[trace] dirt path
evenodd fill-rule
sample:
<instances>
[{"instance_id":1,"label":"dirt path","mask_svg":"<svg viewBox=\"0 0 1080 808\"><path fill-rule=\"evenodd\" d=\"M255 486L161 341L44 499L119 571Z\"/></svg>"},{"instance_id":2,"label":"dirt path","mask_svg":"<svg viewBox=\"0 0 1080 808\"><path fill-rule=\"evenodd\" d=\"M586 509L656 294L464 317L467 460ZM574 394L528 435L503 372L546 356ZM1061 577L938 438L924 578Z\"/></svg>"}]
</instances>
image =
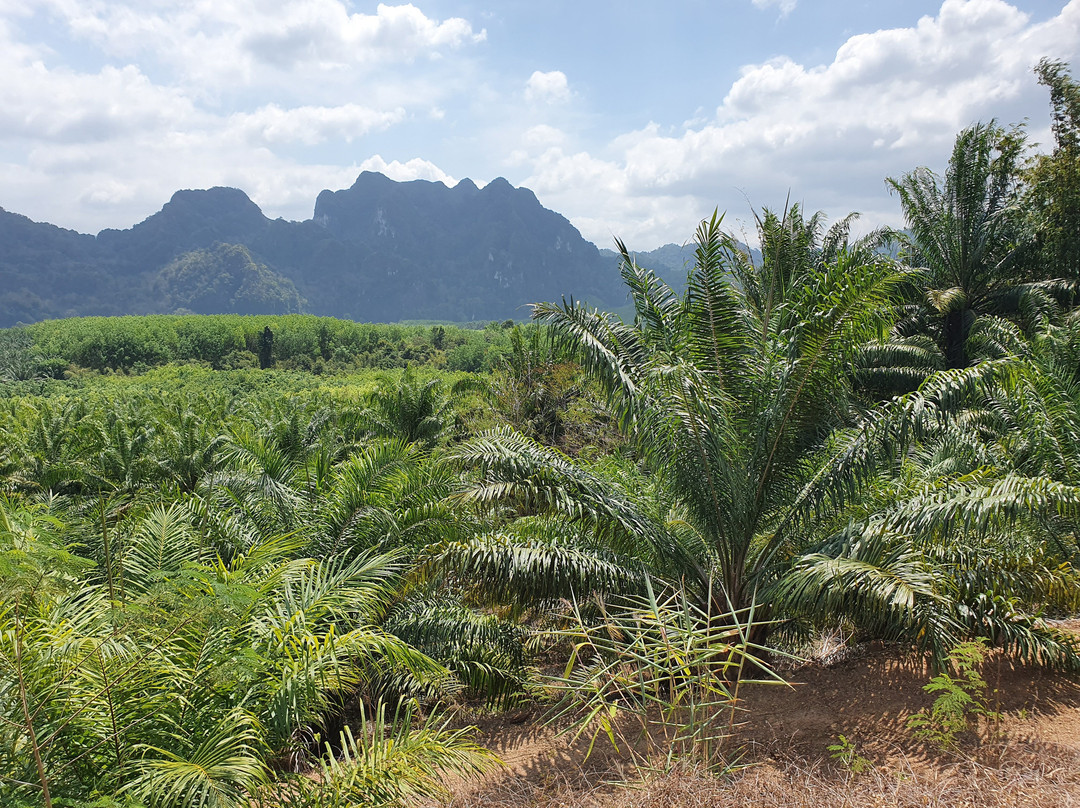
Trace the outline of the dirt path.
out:
<instances>
[{"instance_id":1,"label":"dirt path","mask_svg":"<svg viewBox=\"0 0 1080 808\"><path fill-rule=\"evenodd\" d=\"M921 660L899 656L891 650L878 650L833 666L807 665L792 673L792 687L757 687L744 690L746 717L738 737L759 754L810 757L826 755L826 748L842 734L867 751L886 756L898 751L909 757L913 752L912 736L906 725L910 715L930 706L934 697L921 689L933 674ZM1080 751L1080 678L1060 675L1038 668L1016 664L998 655L988 661L981 672L988 685L988 708L1003 713L1002 729L1010 736L1035 735L1045 741L1066 745Z\"/></svg>"}]
</instances>

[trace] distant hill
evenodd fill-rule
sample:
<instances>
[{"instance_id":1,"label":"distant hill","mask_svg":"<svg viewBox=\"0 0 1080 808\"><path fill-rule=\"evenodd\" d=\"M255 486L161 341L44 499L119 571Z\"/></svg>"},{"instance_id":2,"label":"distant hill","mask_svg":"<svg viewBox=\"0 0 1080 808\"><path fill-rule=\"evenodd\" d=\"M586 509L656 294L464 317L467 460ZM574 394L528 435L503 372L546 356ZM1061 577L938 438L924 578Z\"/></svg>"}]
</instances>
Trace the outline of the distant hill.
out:
<instances>
[{"instance_id":1,"label":"distant hill","mask_svg":"<svg viewBox=\"0 0 1080 808\"><path fill-rule=\"evenodd\" d=\"M654 271L658 276L679 292L685 289L688 271L693 262L694 245L690 243L683 245L670 243L650 251L630 251L637 265ZM601 249L600 254L618 265L621 259L619 253L609 249Z\"/></svg>"},{"instance_id":2,"label":"distant hill","mask_svg":"<svg viewBox=\"0 0 1080 808\"><path fill-rule=\"evenodd\" d=\"M319 193L311 221L269 220L242 190L227 188L178 191L161 210L128 230L104 230L96 236L79 234L0 209L0 326L67 316L193 312L216 313L287 313L299 311L365 321L432 320L469 321L526 317L528 303L570 297L606 307L621 307L627 299L610 252L597 250L562 216L543 207L532 192L497 178L482 189L466 178L452 188L428 181L395 182L378 173L363 172L350 189Z\"/></svg>"},{"instance_id":3,"label":"distant hill","mask_svg":"<svg viewBox=\"0 0 1080 808\"><path fill-rule=\"evenodd\" d=\"M689 272L694 263L695 246L692 241L682 245L670 243L650 251L630 251L636 265L652 270L679 294L685 290ZM760 262L761 254L759 250L749 247L741 242L735 242L740 250L749 254L753 261ZM616 251L604 249L599 251L603 257L613 261L617 267L621 259Z\"/></svg>"}]
</instances>

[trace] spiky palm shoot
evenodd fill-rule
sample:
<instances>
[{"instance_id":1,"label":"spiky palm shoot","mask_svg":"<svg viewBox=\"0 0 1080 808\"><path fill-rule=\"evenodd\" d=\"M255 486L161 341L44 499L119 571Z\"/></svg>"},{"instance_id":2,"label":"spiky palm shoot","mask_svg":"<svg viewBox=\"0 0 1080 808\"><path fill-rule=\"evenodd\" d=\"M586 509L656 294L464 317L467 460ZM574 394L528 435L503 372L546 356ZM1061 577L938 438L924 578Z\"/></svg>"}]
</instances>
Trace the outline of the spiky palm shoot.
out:
<instances>
[{"instance_id":1,"label":"spiky palm shoot","mask_svg":"<svg viewBox=\"0 0 1080 808\"><path fill-rule=\"evenodd\" d=\"M766 649L755 646L750 638L756 620L752 609L736 614L711 614L701 609L680 590L659 596L647 583L642 595L625 599L616 606L600 603L601 618L586 618L575 604L573 623L557 634L573 648L563 674L552 682L562 695L560 715L572 719L567 732L590 738L589 753L599 738L605 736L615 748L647 764L663 755L667 768L689 761L712 768L730 763L728 739L735 723L739 688L753 670L759 682L783 683L762 664Z\"/></svg>"},{"instance_id":2,"label":"spiky palm shoot","mask_svg":"<svg viewBox=\"0 0 1080 808\"><path fill-rule=\"evenodd\" d=\"M319 762L319 779L298 778L290 786L268 792L266 804L289 808L402 808L419 800L445 799L450 794L442 783L445 774L478 775L499 764L498 759L472 742L473 729L452 729L447 718L435 711L422 720L414 702L407 702L396 713L381 706L372 712L362 712L360 730L355 734L347 727L340 736L341 755L330 755Z\"/></svg>"}]
</instances>

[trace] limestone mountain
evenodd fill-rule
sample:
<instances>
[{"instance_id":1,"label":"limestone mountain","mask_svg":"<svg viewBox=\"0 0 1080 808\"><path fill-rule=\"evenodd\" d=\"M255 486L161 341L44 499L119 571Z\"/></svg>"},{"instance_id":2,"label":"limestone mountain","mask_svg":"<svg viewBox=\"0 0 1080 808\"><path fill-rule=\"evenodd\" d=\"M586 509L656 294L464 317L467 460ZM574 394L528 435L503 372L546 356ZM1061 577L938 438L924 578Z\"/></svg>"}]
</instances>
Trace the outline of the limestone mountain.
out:
<instances>
[{"instance_id":1,"label":"limestone mountain","mask_svg":"<svg viewBox=\"0 0 1080 808\"><path fill-rule=\"evenodd\" d=\"M318 194L312 219L301 222L269 219L242 190L227 188L178 191L161 210L128 230L103 230L95 238L0 210L0 326L55 317L96 314L145 314L180 310L253 313L303 310L322 315L370 321L413 319L476 320L526 317L527 303L571 297L606 306L621 306L626 298L613 261L585 239L564 217L543 207L532 192L498 178L482 188L465 179L452 188L431 181L395 182L379 174L364 172L349 189Z\"/></svg>"}]
</instances>

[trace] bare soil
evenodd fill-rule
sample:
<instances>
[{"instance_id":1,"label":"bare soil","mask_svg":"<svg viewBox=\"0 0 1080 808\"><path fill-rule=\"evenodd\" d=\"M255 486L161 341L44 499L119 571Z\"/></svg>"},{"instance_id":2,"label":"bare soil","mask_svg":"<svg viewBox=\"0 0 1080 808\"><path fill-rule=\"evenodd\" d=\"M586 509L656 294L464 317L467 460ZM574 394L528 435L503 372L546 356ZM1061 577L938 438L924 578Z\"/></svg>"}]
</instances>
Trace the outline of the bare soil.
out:
<instances>
[{"instance_id":1,"label":"bare soil","mask_svg":"<svg viewBox=\"0 0 1080 808\"><path fill-rule=\"evenodd\" d=\"M950 752L916 740L907 726L908 716L930 706L934 698L921 689L932 675L924 661L894 649L870 647L835 664L806 664L788 673L791 686L747 686L740 692L741 720L730 740L730 752L745 767L720 779L697 771L643 772L601 740L589 755L586 740L571 741L543 723L542 715L523 712L480 721L480 742L502 758L505 768L479 782L457 783L449 805L454 808L549 807L584 808L688 808L700 806L915 806L1080 806L1080 677L1022 665L995 654L981 671L988 685L988 707L1003 716ZM831 757L827 747L844 735L871 765L858 774Z\"/></svg>"}]
</instances>

